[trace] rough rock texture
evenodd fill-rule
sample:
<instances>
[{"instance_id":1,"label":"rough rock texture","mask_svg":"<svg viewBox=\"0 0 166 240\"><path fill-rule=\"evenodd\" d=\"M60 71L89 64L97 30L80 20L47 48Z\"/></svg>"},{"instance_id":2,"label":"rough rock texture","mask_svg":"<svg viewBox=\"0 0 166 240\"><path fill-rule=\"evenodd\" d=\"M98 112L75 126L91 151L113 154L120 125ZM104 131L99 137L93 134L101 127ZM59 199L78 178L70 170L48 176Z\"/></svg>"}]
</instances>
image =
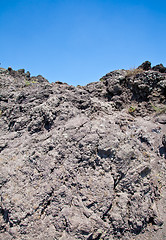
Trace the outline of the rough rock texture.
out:
<instances>
[{"instance_id":1,"label":"rough rock texture","mask_svg":"<svg viewBox=\"0 0 166 240\"><path fill-rule=\"evenodd\" d=\"M166 146L165 142L166 126L166 74L151 69L147 71L136 71L119 70L109 73L98 82L91 83L86 86L73 87L59 82L51 84L41 76L32 77L22 69L15 71L10 68L8 70L0 68L0 75L0 194L0 239L7 240L15 239L28 240L74 240L78 239L91 240L131 239L140 240L149 239L153 240L166 238Z\"/></svg>"},{"instance_id":2,"label":"rough rock texture","mask_svg":"<svg viewBox=\"0 0 166 240\"><path fill-rule=\"evenodd\" d=\"M143 63L137 68L141 68L146 71L151 69L151 62L147 61Z\"/></svg>"},{"instance_id":3,"label":"rough rock texture","mask_svg":"<svg viewBox=\"0 0 166 240\"><path fill-rule=\"evenodd\" d=\"M154 66L152 69L156 71L158 71L162 73L166 73L166 68L162 65L164 64L161 64Z\"/></svg>"}]
</instances>

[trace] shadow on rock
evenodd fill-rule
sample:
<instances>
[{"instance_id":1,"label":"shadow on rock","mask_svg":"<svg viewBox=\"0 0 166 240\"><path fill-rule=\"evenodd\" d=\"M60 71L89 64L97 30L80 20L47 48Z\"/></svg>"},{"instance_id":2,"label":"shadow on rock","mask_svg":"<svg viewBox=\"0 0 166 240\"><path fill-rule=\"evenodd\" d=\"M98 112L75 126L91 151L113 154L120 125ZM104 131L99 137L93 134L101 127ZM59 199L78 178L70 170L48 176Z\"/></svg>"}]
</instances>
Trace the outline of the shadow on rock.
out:
<instances>
[{"instance_id":1,"label":"shadow on rock","mask_svg":"<svg viewBox=\"0 0 166 240\"><path fill-rule=\"evenodd\" d=\"M163 156L164 155L165 160L166 158L166 151L165 147L161 147L159 148L160 156Z\"/></svg>"}]
</instances>

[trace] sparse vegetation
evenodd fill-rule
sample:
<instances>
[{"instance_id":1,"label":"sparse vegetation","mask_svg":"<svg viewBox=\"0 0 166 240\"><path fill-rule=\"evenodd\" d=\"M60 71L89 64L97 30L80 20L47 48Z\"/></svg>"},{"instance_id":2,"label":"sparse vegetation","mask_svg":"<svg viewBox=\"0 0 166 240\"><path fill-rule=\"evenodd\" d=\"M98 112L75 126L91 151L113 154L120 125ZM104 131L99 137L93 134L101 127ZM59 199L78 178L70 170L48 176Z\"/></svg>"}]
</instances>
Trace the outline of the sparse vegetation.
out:
<instances>
[{"instance_id":1,"label":"sparse vegetation","mask_svg":"<svg viewBox=\"0 0 166 240\"><path fill-rule=\"evenodd\" d=\"M166 106L162 107L158 107L152 104L152 107L153 109L156 113L158 115L165 113L166 113Z\"/></svg>"},{"instance_id":2,"label":"sparse vegetation","mask_svg":"<svg viewBox=\"0 0 166 240\"><path fill-rule=\"evenodd\" d=\"M31 84L37 83L37 81L33 80L31 81L25 81L25 86L29 86Z\"/></svg>"},{"instance_id":3,"label":"sparse vegetation","mask_svg":"<svg viewBox=\"0 0 166 240\"><path fill-rule=\"evenodd\" d=\"M25 81L25 86L28 86L32 83L30 81Z\"/></svg>"},{"instance_id":4,"label":"sparse vegetation","mask_svg":"<svg viewBox=\"0 0 166 240\"><path fill-rule=\"evenodd\" d=\"M117 239L132 239L136 237L142 239L145 233L148 240L152 235L157 239L160 234L157 229L161 230L161 239L164 232L165 214L162 208L166 208L164 190L166 183L164 164L166 156L166 150L165 113L157 117L157 113L166 112L165 83L165 74L148 70L148 64L146 64L143 73L130 78L126 77L127 70L121 69L108 73L99 80L84 86L77 85L77 88L61 82L50 83L40 75L30 77L13 70L0 74L0 98L1 102L0 111L1 136L0 143L0 168L2 172L0 179L0 184L3 191L0 212L0 220L1 224L0 239L4 239L12 234L13 239L22 239L22 231L25 239L33 239L35 235L44 240L45 236L49 239L96 239L100 240Z\"/></svg>"},{"instance_id":5,"label":"sparse vegetation","mask_svg":"<svg viewBox=\"0 0 166 240\"><path fill-rule=\"evenodd\" d=\"M137 107L131 106L130 106L128 110L128 111L130 114L134 112L135 112L136 108Z\"/></svg>"},{"instance_id":6,"label":"sparse vegetation","mask_svg":"<svg viewBox=\"0 0 166 240\"><path fill-rule=\"evenodd\" d=\"M129 68L131 69L127 70L127 74L126 75L127 77L136 76L136 75L144 72L144 70L140 68Z\"/></svg>"}]
</instances>

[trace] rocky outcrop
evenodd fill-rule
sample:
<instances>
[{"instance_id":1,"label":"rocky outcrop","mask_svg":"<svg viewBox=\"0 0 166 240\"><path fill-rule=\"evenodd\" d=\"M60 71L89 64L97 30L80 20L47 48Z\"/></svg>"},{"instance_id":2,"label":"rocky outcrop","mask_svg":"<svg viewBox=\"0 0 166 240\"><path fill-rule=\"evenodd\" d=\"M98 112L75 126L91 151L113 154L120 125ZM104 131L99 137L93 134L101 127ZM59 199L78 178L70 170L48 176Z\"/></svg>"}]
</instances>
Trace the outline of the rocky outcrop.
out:
<instances>
[{"instance_id":1,"label":"rocky outcrop","mask_svg":"<svg viewBox=\"0 0 166 240\"><path fill-rule=\"evenodd\" d=\"M154 71L158 71L162 73L166 73L166 68L162 65L164 64L161 64L157 65L152 68Z\"/></svg>"},{"instance_id":2,"label":"rocky outcrop","mask_svg":"<svg viewBox=\"0 0 166 240\"><path fill-rule=\"evenodd\" d=\"M141 64L141 65L137 68L142 69L146 71L151 70L151 62L147 61L145 61L145 62Z\"/></svg>"},{"instance_id":3,"label":"rocky outcrop","mask_svg":"<svg viewBox=\"0 0 166 240\"><path fill-rule=\"evenodd\" d=\"M35 239L55 239L59 240L76 239L90 240L131 239L164 239L166 235L166 160L165 137L163 136L166 132L166 74L149 68L144 68L133 70L119 70L108 73L97 82L91 83L85 86L74 87L64 83L49 83L43 76L30 77L30 73L23 70L14 71L12 68L0 70L0 192L0 238L5 240L16 239L28 240Z\"/></svg>"}]
</instances>

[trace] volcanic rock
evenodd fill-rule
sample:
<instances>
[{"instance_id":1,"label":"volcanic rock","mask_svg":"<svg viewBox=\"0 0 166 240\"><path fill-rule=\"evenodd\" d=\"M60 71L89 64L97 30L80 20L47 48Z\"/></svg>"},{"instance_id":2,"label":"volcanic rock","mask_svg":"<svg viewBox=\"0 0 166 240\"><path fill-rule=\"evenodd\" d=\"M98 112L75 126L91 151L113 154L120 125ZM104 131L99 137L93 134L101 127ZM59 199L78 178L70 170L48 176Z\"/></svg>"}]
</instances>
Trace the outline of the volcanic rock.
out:
<instances>
[{"instance_id":1,"label":"volcanic rock","mask_svg":"<svg viewBox=\"0 0 166 240\"><path fill-rule=\"evenodd\" d=\"M161 72L150 69L150 65L146 64L141 71L129 73L129 70L119 70L111 72L102 77L100 81L91 83L85 86L74 87L64 83L50 83L40 75L31 77L23 71L6 70L0 71L0 194L0 239L7 240L15 239L28 240L72 240L123 239L147 240L166 239L166 150L163 136L166 132L166 74Z\"/></svg>"},{"instance_id":2,"label":"volcanic rock","mask_svg":"<svg viewBox=\"0 0 166 240\"><path fill-rule=\"evenodd\" d=\"M151 62L147 61L145 61L145 62L141 64L138 68L140 68L146 71L150 70L151 68Z\"/></svg>"},{"instance_id":3,"label":"volcanic rock","mask_svg":"<svg viewBox=\"0 0 166 240\"><path fill-rule=\"evenodd\" d=\"M157 65L152 68L154 71L158 71L162 73L166 73L166 68L162 65L164 64L161 64Z\"/></svg>"}]
</instances>

